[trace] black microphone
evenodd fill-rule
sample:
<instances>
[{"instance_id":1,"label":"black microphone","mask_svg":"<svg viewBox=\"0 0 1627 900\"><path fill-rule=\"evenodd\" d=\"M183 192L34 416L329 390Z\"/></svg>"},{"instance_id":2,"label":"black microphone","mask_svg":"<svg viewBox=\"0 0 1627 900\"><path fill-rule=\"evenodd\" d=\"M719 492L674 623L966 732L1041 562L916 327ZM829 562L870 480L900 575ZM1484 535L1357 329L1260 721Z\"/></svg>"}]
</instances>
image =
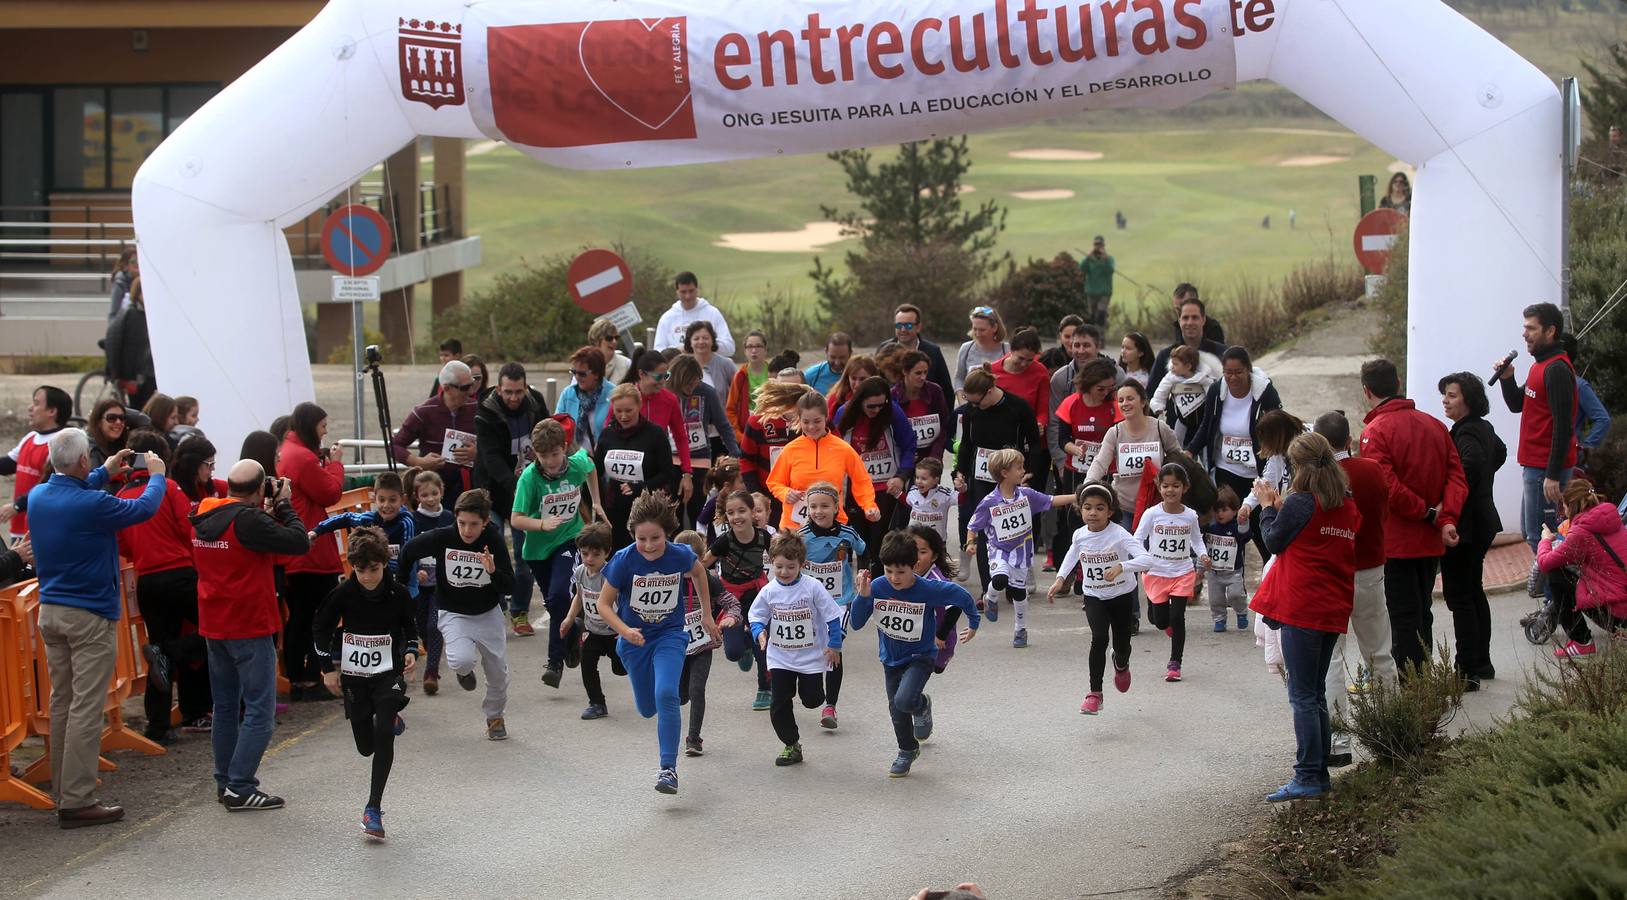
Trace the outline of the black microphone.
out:
<instances>
[{"instance_id":1,"label":"black microphone","mask_svg":"<svg viewBox=\"0 0 1627 900\"><path fill-rule=\"evenodd\" d=\"M1517 355L1518 350L1509 353L1496 367L1492 376L1487 381L1488 386L1495 386L1500 379L1502 372L1507 369Z\"/></svg>"}]
</instances>

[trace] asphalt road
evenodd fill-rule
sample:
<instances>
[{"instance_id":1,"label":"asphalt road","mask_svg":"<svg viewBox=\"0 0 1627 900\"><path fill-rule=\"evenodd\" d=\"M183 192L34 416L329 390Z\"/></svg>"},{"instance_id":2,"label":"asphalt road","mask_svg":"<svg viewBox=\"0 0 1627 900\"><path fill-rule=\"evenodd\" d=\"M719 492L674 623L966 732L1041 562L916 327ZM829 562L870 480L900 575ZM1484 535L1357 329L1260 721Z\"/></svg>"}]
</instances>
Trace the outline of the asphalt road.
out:
<instances>
[{"instance_id":1,"label":"asphalt road","mask_svg":"<svg viewBox=\"0 0 1627 900\"><path fill-rule=\"evenodd\" d=\"M577 718L585 701L575 671L554 691L538 681L546 651L542 636L511 641L512 687L505 744L485 741L478 694L463 694L449 678L436 698L414 694L385 805L389 842L370 845L357 832L369 773L335 707L302 730L280 729L261 773L265 788L289 799L284 811L231 814L214 804L205 747L192 754L196 785L178 804L141 823L56 833L47 813L8 813L16 838L28 818L59 861L22 886L23 896L154 895L177 897L331 895L785 898L900 898L926 886L977 880L993 898L1159 896L1162 885L1268 814L1262 798L1290 775L1293 743L1285 691L1264 668L1251 635L1211 633L1205 612L1192 612L1183 683L1161 681L1169 640L1148 628L1135 640L1133 689L1125 696L1109 691L1102 716L1081 716L1088 631L1076 606L1038 604L1027 650L1011 649L1009 609L928 685L935 698L936 730L910 778L889 780L885 771L894 751L871 627L852 635L838 731L821 731L814 713L800 712L807 761L799 767L774 767L778 745L764 713L749 710L754 680L719 658L710 684L705 757L680 760L681 793L671 797L655 793L655 724L634 714L625 680L606 677L611 717L587 723ZM1514 625L1531 601L1506 594L1493 600L1496 664L1503 677L1468 699L1459 727L1484 727L1512 701L1518 675L1536 656ZM103 795L118 802L120 774L113 773Z\"/></svg>"}]
</instances>

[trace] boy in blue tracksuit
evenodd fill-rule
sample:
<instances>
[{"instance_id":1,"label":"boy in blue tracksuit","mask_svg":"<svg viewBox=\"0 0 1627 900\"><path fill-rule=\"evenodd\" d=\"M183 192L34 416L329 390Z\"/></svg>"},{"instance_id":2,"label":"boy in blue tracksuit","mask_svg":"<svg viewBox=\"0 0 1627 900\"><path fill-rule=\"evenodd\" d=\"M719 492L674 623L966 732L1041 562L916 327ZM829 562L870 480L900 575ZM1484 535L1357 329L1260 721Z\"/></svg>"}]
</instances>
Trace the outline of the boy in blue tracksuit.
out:
<instances>
[{"instance_id":1,"label":"boy in blue tracksuit","mask_svg":"<svg viewBox=\"0 0 1627 900\"><path fill-rule=\"evenodd\" d=\"M879 654L883 667L890 712L900 751L889 769L889 777L906 777L919 753L919 741L930 736L933 726L930 696L922 691L932 673L937 650L935 637L939 610L958 607L967 618L968 627L958 635L961 646L974 638L981 619L970 594L956 583L918 578L914 571L918 553L915 540L907 531L895 530L884 536L879 555L886 577L872 582L868 573L860 573L858 593L849 610L851 626L861 628L875 612L878 628Z\"/></svg>"},{"instance_id":2,"label":"boy in blue tracksuit","mask_svg":"<svg viewBox=\"0 0 1627 900\"><path fill-rule=\"evenodd\" d=\"M374 508L368 512L347 512L331 516L318 523L310 533L312 543L318 537L342 529L354 529L366 526L376 526L383 530L389 542L389 559L387 569L394 579L406 587L410 596L416 598L418 585L415 578L403 577L397 570L397 559L400 549L418 533L414 516L403 511L405 495L401 476L393 472L386 472L376 475L374 483Z\"/></svg>"},{"instance_id":3,"label":"boy in blue tracksuit","mask_svg":"<svg viewBox=\"0 0 1627 900\"><path fill-rule=\"evenodd\" d=\"M808 521L798 532L806 547L805 573L820 583L841 608L846 609L854 599L856 591L854 577L859 558L866 553L865 541L854 528L837 520L839 493L835 485L822 481L813 483L805 492ZM828 729L838 728L836 709L844 669L837 663L825 674L825 703L821 717L821 727Z\"/></svg>"}]
</instances>

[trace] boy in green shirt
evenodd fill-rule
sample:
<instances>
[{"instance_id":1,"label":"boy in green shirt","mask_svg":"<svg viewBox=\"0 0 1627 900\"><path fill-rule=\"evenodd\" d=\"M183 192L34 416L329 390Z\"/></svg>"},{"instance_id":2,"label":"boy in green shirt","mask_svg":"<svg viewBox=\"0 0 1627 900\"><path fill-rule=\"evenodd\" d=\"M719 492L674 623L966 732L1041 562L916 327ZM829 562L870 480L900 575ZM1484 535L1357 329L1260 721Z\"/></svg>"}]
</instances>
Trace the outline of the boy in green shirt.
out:
<instances>
[{"instance_id":1,"label":"boy in green shirt","mask_svg":"<svg viewBox=\"0 0 1627 900\"><path fill-rule=\"evenodd\" d=\"M576 538L583 528L585 511L582 507L582 492L585 487L591 500L593 516L609 521L601 502L595 467L586 450L579 448L567 457L566 448L569 442L563 425L553 418L544 418L532 429L530 450L533 460L518 478L510 521L511 528L524 533L521 554L543 592L545 606L550 616L548 659L542 682L557 689L566 663L574 668L580 660L580 634L574 627L565 635L560 634L560 624L566 620L571 606L571 573L576 561Z\"/></svg>"}]
</instances>

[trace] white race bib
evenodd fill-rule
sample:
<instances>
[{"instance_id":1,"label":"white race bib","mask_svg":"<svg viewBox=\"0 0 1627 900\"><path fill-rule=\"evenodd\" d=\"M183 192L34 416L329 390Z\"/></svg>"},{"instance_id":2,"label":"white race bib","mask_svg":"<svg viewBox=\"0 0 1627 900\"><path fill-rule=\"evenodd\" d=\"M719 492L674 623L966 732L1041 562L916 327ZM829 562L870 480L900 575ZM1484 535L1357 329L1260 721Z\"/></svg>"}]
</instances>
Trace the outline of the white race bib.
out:
<instances>
[{"instance_id":1,"label":"white race bib","mask_svg":"<svg viewBox=\"0 0 1627 900\"><path fill-rule=\"evenodd\" d=\"M596 589L590 589L585 586L581 588L582 604L585 618L587 622L602 629L606 625L598 611L598 603L600 595L600 591Z\"/></svg>"},{"instance_id":2,"label":"white race bib","mask_svg":"<svg viewBox=\"0 0 1627 900\"><path fill-rule=\"evenodd\" d=\"M1242 468L1255 469L1256 465L1253 443L1248 436L1240 436L1222 435L1221 444L1222 461Z\"/></svg>"},{"instance_id":3,"label":"white race bib","mask_svg":"<svg viewBox=\"0 0 1627 900\"><path fill-rule=\"evenodd\" d=\"M476 444L476 438L474 434L453 429L446 429L444 433L442 456L447 461L459 465L466 465L472 467L473 463L465 464L456 462L454 454L466 447L473 448Z\"/></svg>"},{"instance_id":4,"label":"white race bib","mask_svg":"<svg viewBox=\"0 0 1627 900\"><path fill-rule=\"evenodd\" d=\"M823 588L834 598L840 597L843 587L843 575L844 563L839 560L823 563L805 562L804 571L820 583Z\"/></svg>"},{"instance_id":5,"label":"white race bib","mask_svg":"<svg viewBox=\"0 0 1627 900\"><path fill-rule=\"evenodd\" d=\"M698 652L711 643L711 638L703 627L701 610L696 609L686 614L685 619L685 626L688 639L686 647L686 655Z\"/></svg>"},{"instance_id":6,"label":"white race bib","mask_svg":"<svg viewBox=\"0 0 1627 900\"><path fill-rule=\"evenodd\" d=\"M894 457L890 448L883 448L870 451L861 454L861 460L872 482L884 482L895 476L897 472L897 461Z\"/></svg>"},{"instance_id":7,"label":"white race bib","mask_svg":"<svg viewBox=\"0 0 1627 900\"><path fill-rule=\"evenodd\" d=\"M929 448L930 444L937 439L940 429L939 415L934 414L924 416L910 417L909 423L916 437L918 447Z\"/></svg>"},{"instance_id":8,"label":"white race bib","mask_svg":"<svg viewBox=\"0 0 1627 900\"><path fill-rule=\"evenodd\" d=\"M922 507L913 510L910 521L910 525L923 524L936 529L947 521L947 511Z\"/></svg>"},{"instance_id":9,"label":"white race bib","mask_svg":"<svg viewBox=\"0 0 1627 900\"><path fill-rule=\"evenodd\" d=\"M389 559L393 562L398 559L401 545L399 544L389 544Z\"/></svg>"},{"instance_id":10,"label":"white race bib","mask_svg":"<svg viewBox=\"0 0 1627 900\"><path fill-rule=\"evenodd\" d=\"M577 487L572 487L567 490L557 493L545 495L542 499L540 506L540 516L544 518L551 517L557 517L567 522L578 515L581 498L581 489Z\"/></svg>"},{"instance_id":11,"label":"white race bib","mask_svg":"<svg viewBox=\"0 0 1627 900\"><path fill-rule=\"evenodd\" d=\"M893 599L877 599L874 605L878 629L885 635L896 640L916 643L924 638L924 618L925 604Z\"/></svg>"},{"instance_id":12,"label":"white race bib","mask_svg":"<svg viewBox=\"0 0 1627 900\"><path fill-rule=\"evenodd\" d=\"M1187 560L1191 557L1190 542L1190 525L1159 524L1152 528L1149 537L1149 549L1158 558L1171 561Z\"/></svg>"},{"instance_id":13,"label":"white race bib","mask_svg":"<svg viewBox=\"0 0 1627 900\"><path fill-rule=\"evenodd\" d=\"M1234 570L1238 552L1237 539L1227 535L1209 535L1205 542L1212 564L1213 570L1221 572L1229 572Z\"/></svg>"},{"instance_id":14,"label":"white race bib","mask_svg":"<svg viewBox=\"0 0 1627 900\"><path fill-rule=\"evenodd\" d=\"M808 514L807 505L805 500L800 500L790 506L790 520L793 528L799 528L808 522Z\"/></svg>"},{"instance_id":15,"label":"white race bib","mask_svg":"<svg viewBox=\"0 0 1627 900\"><path fill-rule=\"evenodd\" d=\"M1148 462L1160 454L1160 444L1156 442L1121 442L1117 449L1117 469L1119 474L1137 476L1143 472Z\"/></svg>"},{"instance_id":16,"label":"white race bib","mask_svg":"<svg viewBox=\"0 0 1627 900\"><path fill-rule=\"evenodd\" d=\"M1171 400L1179 417L1185 418L1191 415L1202 405L1205 395L1200 392L1180 392L1171 394Z\"/></svg>"},{"instance_id":17,"label":"white race bib","mask_svg":"<svg viewBox=\"0 0 1627 900\"><path fill-rule=\"evenodd\" d=\"M988 464L990 458L995 451L988 448L977 448L975 452L974 475L976 480L993 483L994 479L989 471Z\"/></svg>"},{"instance_id":18,"label":"white race bib","mask_svg":"<svg viewBox=\"0 0 1627 900\"><path fill-rule=\"evenodd\" d=\"M382 674L394 670L392 635L357 635L346 632L342 637L340 668L341 674L362 677Z\"/></svg>"},{"instance_id":19,"label":"white race bib","mask_svg":"<svg viewBox=\"0 0 1627 900\"><path fill-rule=\"evenodd\" d=\"M626 483L641 483L644 479L644 451L634 450L618 449L607 451L605 459L606 474L611 480Z\"/></svg>"},{"instance_id":20,"label":"white race bib","mask_svg":"<svg viewBox=\"0 0 1627 900\"><path fill-rule=\"evenodd\" d=\"M1032 531L1032 513L1029 501L1026 495L1019 494L1017 498L1009 502L997 504L990 509L990 519L997 542L1007 544L1025 539Z\"/></svg>"},{"instance_id":21,"label":"white race bib","mask_svg":"<svg viewBox=\"0 0 1627 900\"><path fill-rule=\"evenodd\" d=\"M1122 564L1117 552L1101 552L1080 554L1079 564L1082 587L1097 596L1105 596L1121 586L1125 580L1123 573L1117 579L1108 579L1105 574L1107 570Z\"/></svg>"},{"instance_id":22,"label":"white race bib","mask_svg":"<svg viewBox=\"0 0 1627 900\"><path fill-rule=\"evenodd\" d=\"M775 646L785 650L800 650L814 647L815 629L813 619L813 610L809 607L803 606L798 608L774 609L769 626L769 642Z\"/></svg>"},{"instance_id":23,"label":"white race bib","mask_svg":"<svg viewBox=\"0 0 1627 900\"><path fill-rule=\"evenodd\" d=\"M707 447L708 442L705 428L698 422L696 423L688 423L687 428L689 449L693 452Z\"/></svg>"},{"instance_id":24,"label":"white race bib","mask_svg":"<svg viewBox=\"0 0 1627 900\"><path fill-rule=\"evenodd\" d=\"M461 588L484 587L491 584L491 573L486 570L481 554L465 550L447 549L445 553L446 571L446 580L450 586Z\"/></svg>"},{"instance_id":25,"label":"white race bib","mask_svg":"<svg viewBox=\"0 0 1627 900\"><path fill-rule=\"evenodd\" d=\"M1088 472L1090 466L1100 451L1101 446L1100 442L1090 442L1078 442L1083 451L1080 455L1068 458L1071 470L1081 474Z\"/></svg>"},{"instance_id":26,"label":"white race bib","mask_svg":"<svg viewBox=\"0 0 1627 900\"><path fill-rule=\"evenodd\" d=\"M774 445L769 447L770 469L771 471L784 449L784 445Z\"/></svg>"},{"instance_id":27,"label":"white race bib","mask_svg":"<svg viewBox=\"0 0 1627 900\"><path fill-rule=\"evenodd\" d=\"M658 622L677 609L683 575L679 573L666 574L653 573L634 577L631 584L630 609L646 622Z\"/></svg>"}]
</instances>

